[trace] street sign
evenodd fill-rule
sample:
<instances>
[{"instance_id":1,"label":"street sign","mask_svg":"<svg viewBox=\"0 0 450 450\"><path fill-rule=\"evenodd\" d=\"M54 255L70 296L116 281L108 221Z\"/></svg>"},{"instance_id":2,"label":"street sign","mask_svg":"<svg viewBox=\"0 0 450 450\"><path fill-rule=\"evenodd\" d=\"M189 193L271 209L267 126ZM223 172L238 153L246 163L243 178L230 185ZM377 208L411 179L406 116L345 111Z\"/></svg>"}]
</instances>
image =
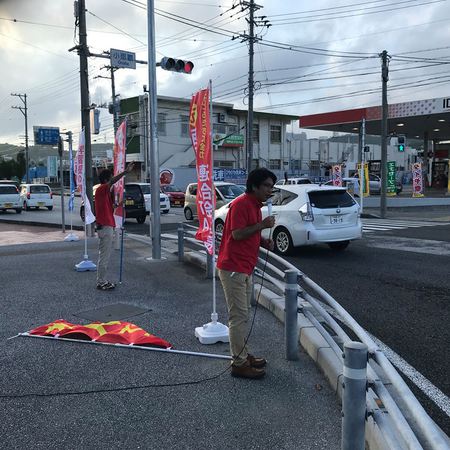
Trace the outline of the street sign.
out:
<instances>
[{"instance_id":1,"label":"street sign","mask_svg":"<svg viewBox=\"0 0 450 450\"><path fill-rule=\"evenodd\" d=\"M57 156L48 156L47 159L47 176L50 177L57 177Z\"/></svg>"},{"instance_id":2,"label":"street sign","mask_svg":"<svg viewBox=\"0 0 450 450\"><path fill-rule=\"evenodd\" d=\"M395 196L396 194L396 162L394 161L391 161L387 162L387 195L391 196Z\"/></svg>"},{"instance_id":3,"label":"street sign","mask_svg":"<svg viewBox=\"0 0 450 450\"><path fill-rule=\"evenodd\" d=\"M60 134L59 127L49 127L33 126L35 145L58 145Z\"/></svg>"},{"instance_id":4,"label":"street sign","mask_svg":"<svg viewBox=\"0 0 450 450\"><path fill-rule=\"evenodd\" d=\"M110 56L111 66L117 68L123 68L136 69L136 54L132 52L129 52L117 49L112 49L111 47L110 52Z\"/></svg>"},{"instance_id":5,"label":"street sign","mask_svg":"<svg viewBox=\"0 0 450 450\"><path fill-rule=\"evenodd\" d=\"M240 134L226 135L228 134L219 133L215 133L213 136L213 144L216 145L224 147L242 147L244 144L244 136Z\"/></svg>"}]
</instances>

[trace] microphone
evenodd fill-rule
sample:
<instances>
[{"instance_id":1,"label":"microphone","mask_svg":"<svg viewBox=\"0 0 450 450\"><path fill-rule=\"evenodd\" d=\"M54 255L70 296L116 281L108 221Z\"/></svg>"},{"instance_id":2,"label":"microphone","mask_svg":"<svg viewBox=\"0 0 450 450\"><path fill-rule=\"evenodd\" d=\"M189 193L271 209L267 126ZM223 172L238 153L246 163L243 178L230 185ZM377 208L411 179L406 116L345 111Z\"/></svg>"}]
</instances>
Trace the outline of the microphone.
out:
<instances>
[{"instance_id":1,"label":"microphone","mask_svg":"<svg viewBox=\"0 0 450 450\"><path fill-rule=\"evenodd\" d=\"M272 216L272 198L269 198L266 203L268 208L268 215L271 216Z\"/></svg>"}]
</instances>

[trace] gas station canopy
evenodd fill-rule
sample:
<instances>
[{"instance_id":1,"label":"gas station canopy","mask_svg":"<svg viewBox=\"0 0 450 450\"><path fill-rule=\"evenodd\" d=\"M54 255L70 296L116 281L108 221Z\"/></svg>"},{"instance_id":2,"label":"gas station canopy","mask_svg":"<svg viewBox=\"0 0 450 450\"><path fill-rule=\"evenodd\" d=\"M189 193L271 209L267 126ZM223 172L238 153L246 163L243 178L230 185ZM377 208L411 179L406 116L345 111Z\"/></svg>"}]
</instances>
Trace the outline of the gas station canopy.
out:
<instances>
[{"instance_id":1,"label":"gas station canopy","mask_svg":"<svg viewBox=\"0 0 450 450\"><path fill-rule=\"evenodd\" d=\"M390 135L404 135L411 139L423 139L427 136L428 140L441 141L450 139L450 97L414 101L388 105L388 131ZM366 133L372 135L381 135L381 128L382 110L381 106L370 107L303 116L299 117L299 128L313 129L347 133L354 133L359 132L362 119L366 119Z\"/></svg>"}]
</instances>

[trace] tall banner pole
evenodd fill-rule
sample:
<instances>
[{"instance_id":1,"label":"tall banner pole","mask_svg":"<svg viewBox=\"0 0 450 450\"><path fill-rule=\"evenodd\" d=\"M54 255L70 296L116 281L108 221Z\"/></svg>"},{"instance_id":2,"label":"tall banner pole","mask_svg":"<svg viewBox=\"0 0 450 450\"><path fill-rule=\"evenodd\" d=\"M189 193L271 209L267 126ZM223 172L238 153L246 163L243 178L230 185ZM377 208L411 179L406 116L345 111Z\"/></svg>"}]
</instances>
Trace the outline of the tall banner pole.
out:
<instances>
[{"instance_id":1,"label":"tall banner pole","mask_svg":"<svg viewBox=\"0 0 450 450\"><path fill-rule=\"evenodd\" d=\"M212 106L212 83L210 79L208 88L197 92L191 102L189 128L194 150L196 155L197 183L197 207L199 219L199 228L196 234L196 238L204 242L207 253L207 259L211 255L212 262L213 296L213 309L210 322L200 327L195 328L195 335L202 344L213 344L217 342L229 342L229 334L228 327L219 322L216 308L215 245L214 214L216 202L215 195L215 188L213 180L213 166L214 162L213 151Z\"/></svg>"},{"instance_id":2,"label":"tall banner pole","mask_svg":"<svg viewBox=\"0 0 450 450\"><path fill-rule=\"evenodd\" d=\"M214 182L213 185L213 190L214 192L212 196L213 205L212 216L212 273L213 295L213 311L211 317L212 323L216 324L218 317L216 310L216 244L215 221L216 198ZM213 132L212 126L213 122L213 117L212 94L212 80L209 80L210 108L211 140L211 177L213 177L214 159Z\"/></svg>"},{"instance_id":3,"label":"tall banner pole","mask_svg":"<svg viewBox=\"0 0 450 450\"><path fill-rule=\"evenodd\" d=\"M69 149L69 169L70 191L70 196L69 203L68 207L70 215L70 233L65 237L64 241L68 242L77 241L79 240L78 236L73 233L73 218L75 190L74 187L74 168L73 149L72 130L67 132L68 137Z\"/></svg>"},{"instance_id":4,"label":"tall banner pole","mask_svg":"<svg viewBox=\"0 0 450 450\"><path fill-rule=\"evenodd\" d=\"M83 126L79 141L79 149L77 153L78 171L76 179L81 181L81 190L84 207L84 260L74 266L77 272L96 271L96 266L93 262L89 260L88 254L87 243L88 235L87 228L88 220L91 224L95 219L92 214L89 201L86 195L86 179L85 175L86 171L85 139L85 138L85 129ZM79 156L78 152L81 152L81 156ZM80 172L80 165L82 166Z\"/></svg>"}]
</instances>

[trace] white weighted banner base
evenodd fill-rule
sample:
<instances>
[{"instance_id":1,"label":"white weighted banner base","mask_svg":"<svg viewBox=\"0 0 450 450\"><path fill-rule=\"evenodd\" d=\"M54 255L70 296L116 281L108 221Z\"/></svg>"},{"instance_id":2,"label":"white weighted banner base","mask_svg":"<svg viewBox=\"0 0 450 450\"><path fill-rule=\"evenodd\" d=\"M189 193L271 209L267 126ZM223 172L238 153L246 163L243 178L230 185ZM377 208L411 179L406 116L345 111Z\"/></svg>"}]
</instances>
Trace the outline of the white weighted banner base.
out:
<instances>
[{"instance_id":1,"label":"white weighted banner base","mask_svg":"<svg viewBox=\"0 0 450 450\"><path fill-rule=\"evenodd\" d=\"M200 343L209 345L219 342L229 343L229 331L227 326L219 322L213 322L215 321L205 324L201 327L195 328L195 336L199 339Z\"/></svg>"}]
</instances>

